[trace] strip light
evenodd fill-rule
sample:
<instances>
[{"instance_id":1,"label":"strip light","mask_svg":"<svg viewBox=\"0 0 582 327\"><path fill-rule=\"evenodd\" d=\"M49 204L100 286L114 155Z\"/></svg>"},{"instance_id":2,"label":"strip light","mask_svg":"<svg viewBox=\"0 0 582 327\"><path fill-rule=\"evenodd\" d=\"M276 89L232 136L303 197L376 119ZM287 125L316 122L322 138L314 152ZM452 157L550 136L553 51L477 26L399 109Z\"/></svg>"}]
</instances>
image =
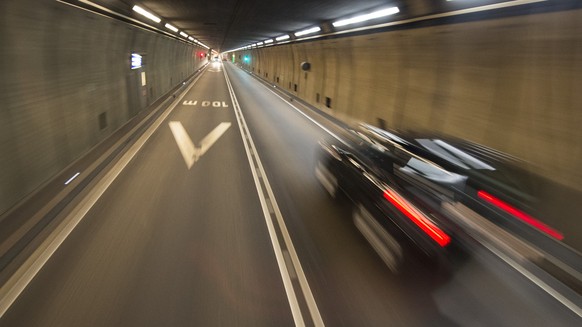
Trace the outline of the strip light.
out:
<instances>
[{"instance_id":1,"label":"strip light","mask_svg":"<svg viewBox=\"0 0 582 327\"><path fill-rule=\"evenodd\" d=\"M276 41L281 41L286 40L290 38L290 36L286 34L287 35L281 35L283 36L276 37Z\"/></svg>"},{"instance_id":2,"label":"strip light","mask_svg":"<svg viewBox=\"0 0 582 327\"><path fill-rule=\"evenodd\" d=\"M178 32L178 28L177 28L174 26L170 24L166 23L165 26L166 28L175 32Z\"/></svg>"},{"instance_id":3,"label":"strip light","mask_svg":"<svg viewBox=\"0 0 582 327\"><path fill-rule=\"evenodd\" d=\"M273 39L268 39L264 41L264 44L268 44L273 43Z\"/></svg>"},{"instance_id":4,"label":"strip light","mask_svg":"<svg viewBox=\"0 0 582 327\"><path fill-rule=\"evenodd\" d=\"M141 7L136 5L133 5L135 6L131 9L134 11L157 23L161 23L161 19L153 14L147 11Z\"/></svg>"},{"instance_id":5,"label":"strip light","mask_svg":"<svg viewBox=\"0 0 582 327\"><path fill-rule=\"evenodd\" d=\"M399 7L392 7L377 11L367 14L361 15L354 17L337 21L332 23L333 27L338 27L352 24L366 21L395 14L399 12Z\"/></svg>"},{"instance_id":6,"label":"strip light","mask_svg":"<svg viewBox=\"0 0 582 327\"><path fill-rule=\"evenodd\" d=\"M184 33L186 32L181 31L179 34L185 38L188 38L188 34Z\"/></svg>"},{"instance_id":7,"label":"strip light","mask_svg":"<svg viewBox=\"0 0 582 327\"><path fill-rule=\"evenodd\" d=\"M321 31L321 28L319 27L315 27L307 29L294 33L297 37L309 34L315 33Z\"/></svg>"}]
</instances>

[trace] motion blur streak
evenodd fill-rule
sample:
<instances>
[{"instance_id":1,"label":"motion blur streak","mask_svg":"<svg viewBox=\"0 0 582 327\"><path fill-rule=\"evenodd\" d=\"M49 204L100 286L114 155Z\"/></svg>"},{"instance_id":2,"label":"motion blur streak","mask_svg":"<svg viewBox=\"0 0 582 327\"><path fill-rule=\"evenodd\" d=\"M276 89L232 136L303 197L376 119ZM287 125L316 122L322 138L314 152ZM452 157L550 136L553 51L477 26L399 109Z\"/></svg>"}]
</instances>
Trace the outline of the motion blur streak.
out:
<instances>
[{"instance_id":1,"label":"motion blur streak","mask_svg":"<svg viewBox=\"0 0 582 327\"><path fill-rule=\"evenodd\" d=\"M478 196L483 199L510 214L532 226L545 233L559 240L565 239L562 233L546 225L538 220L527 214L517 209L487 193L482 190L478 192Z\"/></svg>"},{"instance_id":2,"label":"motion blur streak","mask_svg":"<svg viewBox=\"0 0 582 327\"><path fill-rule=\"evenodd\" d=\"M384 197L389 201L408 217L428 235L442 247L447 246L450 242L450 237L445 233L437 227L425 217L420 212L410 205L401 197L396 193L390 190L385 190Z\"/></svg>"}]
</instances>

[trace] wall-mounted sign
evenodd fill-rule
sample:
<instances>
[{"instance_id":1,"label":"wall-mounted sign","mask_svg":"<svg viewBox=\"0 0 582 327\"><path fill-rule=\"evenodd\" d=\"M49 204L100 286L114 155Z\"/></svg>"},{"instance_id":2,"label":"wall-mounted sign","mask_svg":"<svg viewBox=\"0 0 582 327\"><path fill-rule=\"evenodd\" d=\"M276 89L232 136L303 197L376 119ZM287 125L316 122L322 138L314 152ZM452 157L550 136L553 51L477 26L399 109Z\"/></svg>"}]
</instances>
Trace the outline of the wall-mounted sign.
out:
<instances>
[{"instance_id":1,"label":"wall-mounted sign","mask_svg":"<svg viewBox=\"0 0 582 327\"><path fill-rule=\"evenodd\" d=\"M138 54L134 53L132 53L131 56L131 69L136 69L142 67L142 56Z\"/></svg>"}]
</instances>

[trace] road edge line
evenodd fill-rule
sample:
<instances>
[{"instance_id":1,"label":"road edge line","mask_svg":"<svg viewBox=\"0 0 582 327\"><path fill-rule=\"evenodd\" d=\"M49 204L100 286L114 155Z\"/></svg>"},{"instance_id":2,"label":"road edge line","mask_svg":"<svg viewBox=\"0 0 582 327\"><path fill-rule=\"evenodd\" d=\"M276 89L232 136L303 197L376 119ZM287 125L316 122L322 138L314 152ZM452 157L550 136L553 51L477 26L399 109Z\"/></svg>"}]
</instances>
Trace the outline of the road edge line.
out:
<instances>
[{"instance_id":1,"label":"road edge line","mask_svg":"<svg viewBox=\"0 0 582 327\"><path fill-rule=\"evenodd\" d=\"M172 103L168 109L157 118L140 137L101 179L93 188L75 207L58 226L24 262L0 289L0 320L30 283L75 228L81 221L121 172L162 124L204 73L198 76L182 94Z\"/></svg>"}]
</instances>

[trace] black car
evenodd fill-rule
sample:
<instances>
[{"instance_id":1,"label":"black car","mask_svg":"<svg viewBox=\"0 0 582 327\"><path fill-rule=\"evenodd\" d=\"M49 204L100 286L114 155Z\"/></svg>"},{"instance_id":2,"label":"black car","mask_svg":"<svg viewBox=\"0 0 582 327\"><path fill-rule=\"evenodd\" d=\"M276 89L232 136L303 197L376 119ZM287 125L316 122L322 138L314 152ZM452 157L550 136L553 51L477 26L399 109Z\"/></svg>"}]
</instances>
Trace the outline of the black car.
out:
<instances>
[{"instance_id":1,"label":"black car","mask_svg":"<svg viewBox=\"0 0 582 327\"><path fill-rule=\"evenodd\" d=\"M315 170L316 177L333 198L346 197L354 203L353 219L356 226L392 271L397 272L406 266L407 256L417 256L427 262L436 263L436 267L449 269L473 247L486 245L516 258L542 262L565 262L581 265L576 251L568 251L560 241L564 235L532 215L535 198L531 192L536 186L531 174L517 166L514 159L506 155L473 143L432 135L416 135L412 133L398 133L381 129L368 125L361 125L356 129L350 129L342 136L320 141Z\"/></svg>"}]
</instances>

